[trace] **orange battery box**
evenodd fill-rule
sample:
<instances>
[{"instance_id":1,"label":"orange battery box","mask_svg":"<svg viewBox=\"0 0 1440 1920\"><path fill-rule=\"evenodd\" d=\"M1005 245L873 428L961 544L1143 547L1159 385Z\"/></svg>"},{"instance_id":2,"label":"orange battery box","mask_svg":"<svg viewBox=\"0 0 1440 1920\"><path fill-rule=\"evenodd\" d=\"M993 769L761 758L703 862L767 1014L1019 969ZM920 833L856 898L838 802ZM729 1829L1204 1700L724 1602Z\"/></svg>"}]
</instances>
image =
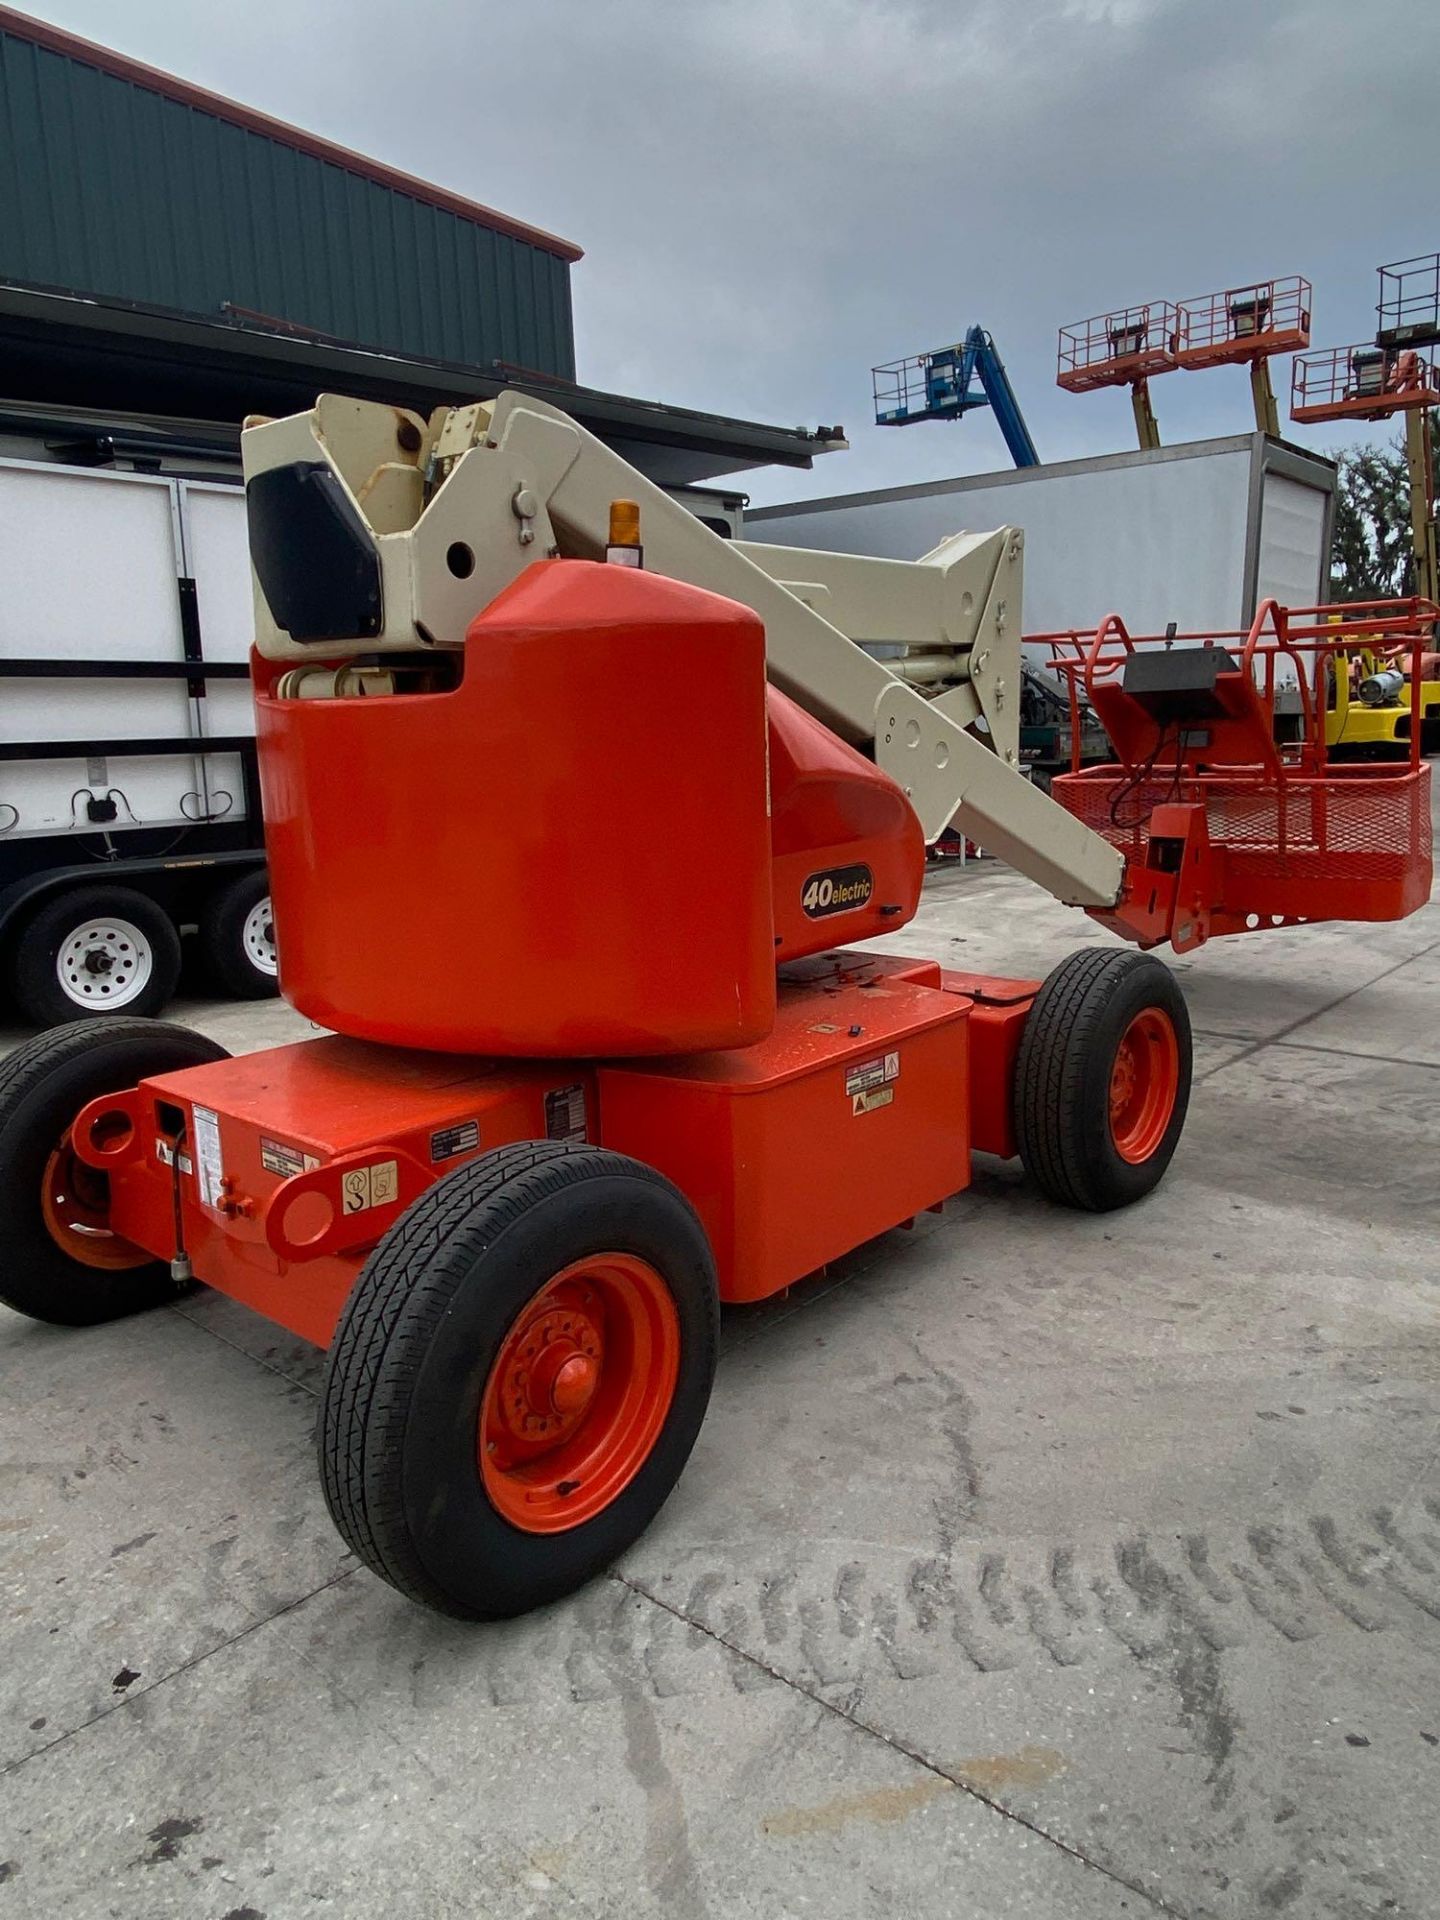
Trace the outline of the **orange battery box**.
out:
<instances>
[{"instance_id":1,"label":"orange battery box","mask_svg":"<svg viewBox=\"0 0 1440 1920\"><path fill-rule=\"evenodd\" d=\"M969 1089L967 1038L970 1002L966 997L895 977L861 955L849 954L781 971L776 1028L758 1045L671 1062L609 1064L596 1070L603 1144L654 1166L679 1186L697 1209L715 1251L722 1299L745 1301L767 1297L969 1184Z\"/></svg>"}]
</instances>

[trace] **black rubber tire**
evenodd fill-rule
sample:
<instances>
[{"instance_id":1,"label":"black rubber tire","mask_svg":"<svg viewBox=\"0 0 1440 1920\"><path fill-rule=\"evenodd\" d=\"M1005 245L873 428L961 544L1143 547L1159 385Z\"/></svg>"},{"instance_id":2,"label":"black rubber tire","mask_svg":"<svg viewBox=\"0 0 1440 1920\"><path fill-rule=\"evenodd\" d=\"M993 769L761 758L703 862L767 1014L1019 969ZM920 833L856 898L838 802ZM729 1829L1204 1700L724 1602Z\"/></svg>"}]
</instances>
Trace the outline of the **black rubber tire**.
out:
<instances>
[{"instance_id":1,"label":"black rubber tire","mask_svg":"<svg viewBox=\"0 0 1440 1920\"><path fill-rule=\"evenodd\" d=\"M1183 1130L1192 1077L1192 1039L1187 1005L1170 969L1152 954L1086 948L1067 957L1044 981L1027 1019L1016 1063L1014 1093L1015 1128L1022 1159L1035 1184L1054 1202L1078 1209L1102 1212L1130 1204L1153 1190L1165 1173ZM1111 1074L1120 1041L1135 1016L1150 1006L1164 1011L1173 1023L1179 1050L1179 1082L1170 1121L1156 1150L1143 1162L1129 1163L1115 1150L1108 1105Z\"/></svg>"},{"instance_id":2,"label":"black rubber tire","mask_svg":"<svg viewBox=\"0 0 1440 1920\"><path fill-rule=\"evenodd\" d=\"M669 1495L691 1451L710 1397L718 1334L718 1296L713 1258L702 1226L685 1197L653 1169L609 1151L559 1142L523 1142L483 1155L432 1187L396 1222L367 1261L341 1316L326 1368L317 1440L324 1498L343 1540L370 1568L407 1597L454 1617L479 1620L511 1616L560 1598L598 1574L643 1531ZM680 1374L668 1417L641 1471L612 1503L588 1522L560 1533L528 1534L502 1518L487 1497L477 1458L478 1415L483 1389L502 1341L516 1317L549 1276L587 1253L625 1251L647 1259L664 1276L678 1312L681 1338Z\"/></svg>"},{"instance_id":3,"label":"black rubber tire","mask_svg":"<svg viewBox=\"0 0 1440 1920\"><path fill-rule=\"evenodd\" d=\"M43 905L20 931L11 954L11 983L14 1000L27 1021L44 1028L95 1018L146 1018L160 1013L174 995L181 966L180 936L168 914L144 893L124 886L78 886ZM85 922L111 916L129 921L144 935L152 950L152 971L144 989L116 1013L98 996L93 1007L68 995L57 975L57 958L67 938Z\"/></svg>"},{"instance_id":4,"label":"black rubber tire","mask_svg":"<svg viewBox=\"0 0 1440 1920\"><path fill-rule=\"evenodd\" d=\"M173 1300L184 1290L171 1279L167 1264L156 1261L124 1271L104 1272L72 1259L47 1231L41 1208L41 1184L46 1162L81 1109L103 1094L129 1088L147 1076L228 1058L226 1049L190 1030L161 1022L110 1018L76 1022L35 1036L0 1061L0 1301L33 1319L71 1327L97 1324Z\"/></svg>"},{"instance_id":5,"label":"black rubber tire","mask_svg":"<svg viewBox=\"0 0 1440 1920\"><path fill-rule=\"evenodd\" d=\"M276 996L279 991L279 976L266 973L256 966L246 949L243 936L246 920L254 908L269 898L270 884L264 868L238 877L219 889L206 905L199 919L198 937L204 965L210 981L223 995L240 1000L257 1000Z\"/></svg>"}]
</instances>

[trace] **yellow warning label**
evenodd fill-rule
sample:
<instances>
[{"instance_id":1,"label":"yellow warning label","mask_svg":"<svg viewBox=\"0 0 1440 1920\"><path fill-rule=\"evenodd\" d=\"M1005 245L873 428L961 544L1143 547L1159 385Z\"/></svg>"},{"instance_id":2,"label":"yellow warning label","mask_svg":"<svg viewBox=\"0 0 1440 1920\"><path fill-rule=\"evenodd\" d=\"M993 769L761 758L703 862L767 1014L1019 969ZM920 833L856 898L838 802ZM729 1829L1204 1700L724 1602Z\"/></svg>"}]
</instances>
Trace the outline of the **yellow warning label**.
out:
<instances>
[{"instance_id":1,"label":"yellow warning label","mask_svg":"<svg viewBox=\"0 0 1440 1920\"><path fill-rule=\"evenodd\" d=\"M883 1086L872 1090L855 1093L852 1097L852 1113L856 1116L888 1106L893 1102L895 1090L893 1086Z\"/></svg>"}]
</instances>

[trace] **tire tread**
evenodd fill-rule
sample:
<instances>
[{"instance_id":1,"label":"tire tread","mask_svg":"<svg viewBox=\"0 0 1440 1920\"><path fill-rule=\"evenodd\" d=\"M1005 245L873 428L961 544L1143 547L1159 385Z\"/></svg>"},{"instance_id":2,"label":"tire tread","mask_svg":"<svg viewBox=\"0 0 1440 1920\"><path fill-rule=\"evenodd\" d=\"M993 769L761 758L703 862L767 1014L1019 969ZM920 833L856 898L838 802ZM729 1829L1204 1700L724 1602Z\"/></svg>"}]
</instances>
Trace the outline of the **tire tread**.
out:
<instances>
[{"instance_id":1,"label":"tire tread","mask_svg":"<svg viewBox=\"0 0 1440 1920\"><path fill-rule=\"evenodd\" d=\"M1080 1114L1084 1080L1092 1067L1099 1029L1115 993L1149 967L1169 983L1174 978L1158 959L1126 950L1087 947L1068 956L1048 975L1035 999L1023 1033L1015 1071L1015 1126L1022 1160L1037 1185L1055 1202L1081 1210L1102 1210L1116 1203L1101 1191L1082 1154Z\"/></svg>"},{"instance_id":2,"label":"tire tread","mask_svg":"<svg viewBox=\"0 0 1440 1920\"><path fill-rule=\"evenodd\" d=\"M433 1338L476 1256L541 1199L577 1182L622 1171L674 1191L656 1170L607 1150L568 1142L526 1141L497 1148L437 1183L417 1200L372 1252L347 1303L327 1359L317 1439L322 1487L332 1517L346 1545L408 1598L447 1613L465 1613L427 1572L412 1540L404 1509L400 1464L412 1395Z\"/></svg>"}]
</instances>

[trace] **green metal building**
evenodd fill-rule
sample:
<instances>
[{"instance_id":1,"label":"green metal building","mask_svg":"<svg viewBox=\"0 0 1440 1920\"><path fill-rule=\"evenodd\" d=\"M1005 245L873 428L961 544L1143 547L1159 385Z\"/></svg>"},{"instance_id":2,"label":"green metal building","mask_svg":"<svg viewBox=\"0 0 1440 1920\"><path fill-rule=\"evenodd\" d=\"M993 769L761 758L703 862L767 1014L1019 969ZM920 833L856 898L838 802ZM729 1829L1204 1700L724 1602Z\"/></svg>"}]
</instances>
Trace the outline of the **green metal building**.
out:
<instances>
[{"instance_id":1,"label":"green metal building","mask_svg":"<svg viewBox=\"0 0 1440 1920\"><path fill-rule=\"evenodd\" d=\"M581 250L564 240L0 4L0 456L99 465L214 462L237 469L239 423L250 413L294 413L327 389L429 410L489 397L508 386L560 405L661 485L682 489L771 463L802 468L844 441L840 429L777 428L577 386L569 273Z\"/></svg>"},{"instance_id":2,"label":"green metal building","mask_svg":"<svg viewBox=\"0 0 1440 1920\"><path fill-rule=\"evenodd\" d=\"M569 270L581 250L555 237L0 5L0 280L196 316L248 321L415 358L519 369L569 380L575 373Z\"/></svg>"}]
</instances>

